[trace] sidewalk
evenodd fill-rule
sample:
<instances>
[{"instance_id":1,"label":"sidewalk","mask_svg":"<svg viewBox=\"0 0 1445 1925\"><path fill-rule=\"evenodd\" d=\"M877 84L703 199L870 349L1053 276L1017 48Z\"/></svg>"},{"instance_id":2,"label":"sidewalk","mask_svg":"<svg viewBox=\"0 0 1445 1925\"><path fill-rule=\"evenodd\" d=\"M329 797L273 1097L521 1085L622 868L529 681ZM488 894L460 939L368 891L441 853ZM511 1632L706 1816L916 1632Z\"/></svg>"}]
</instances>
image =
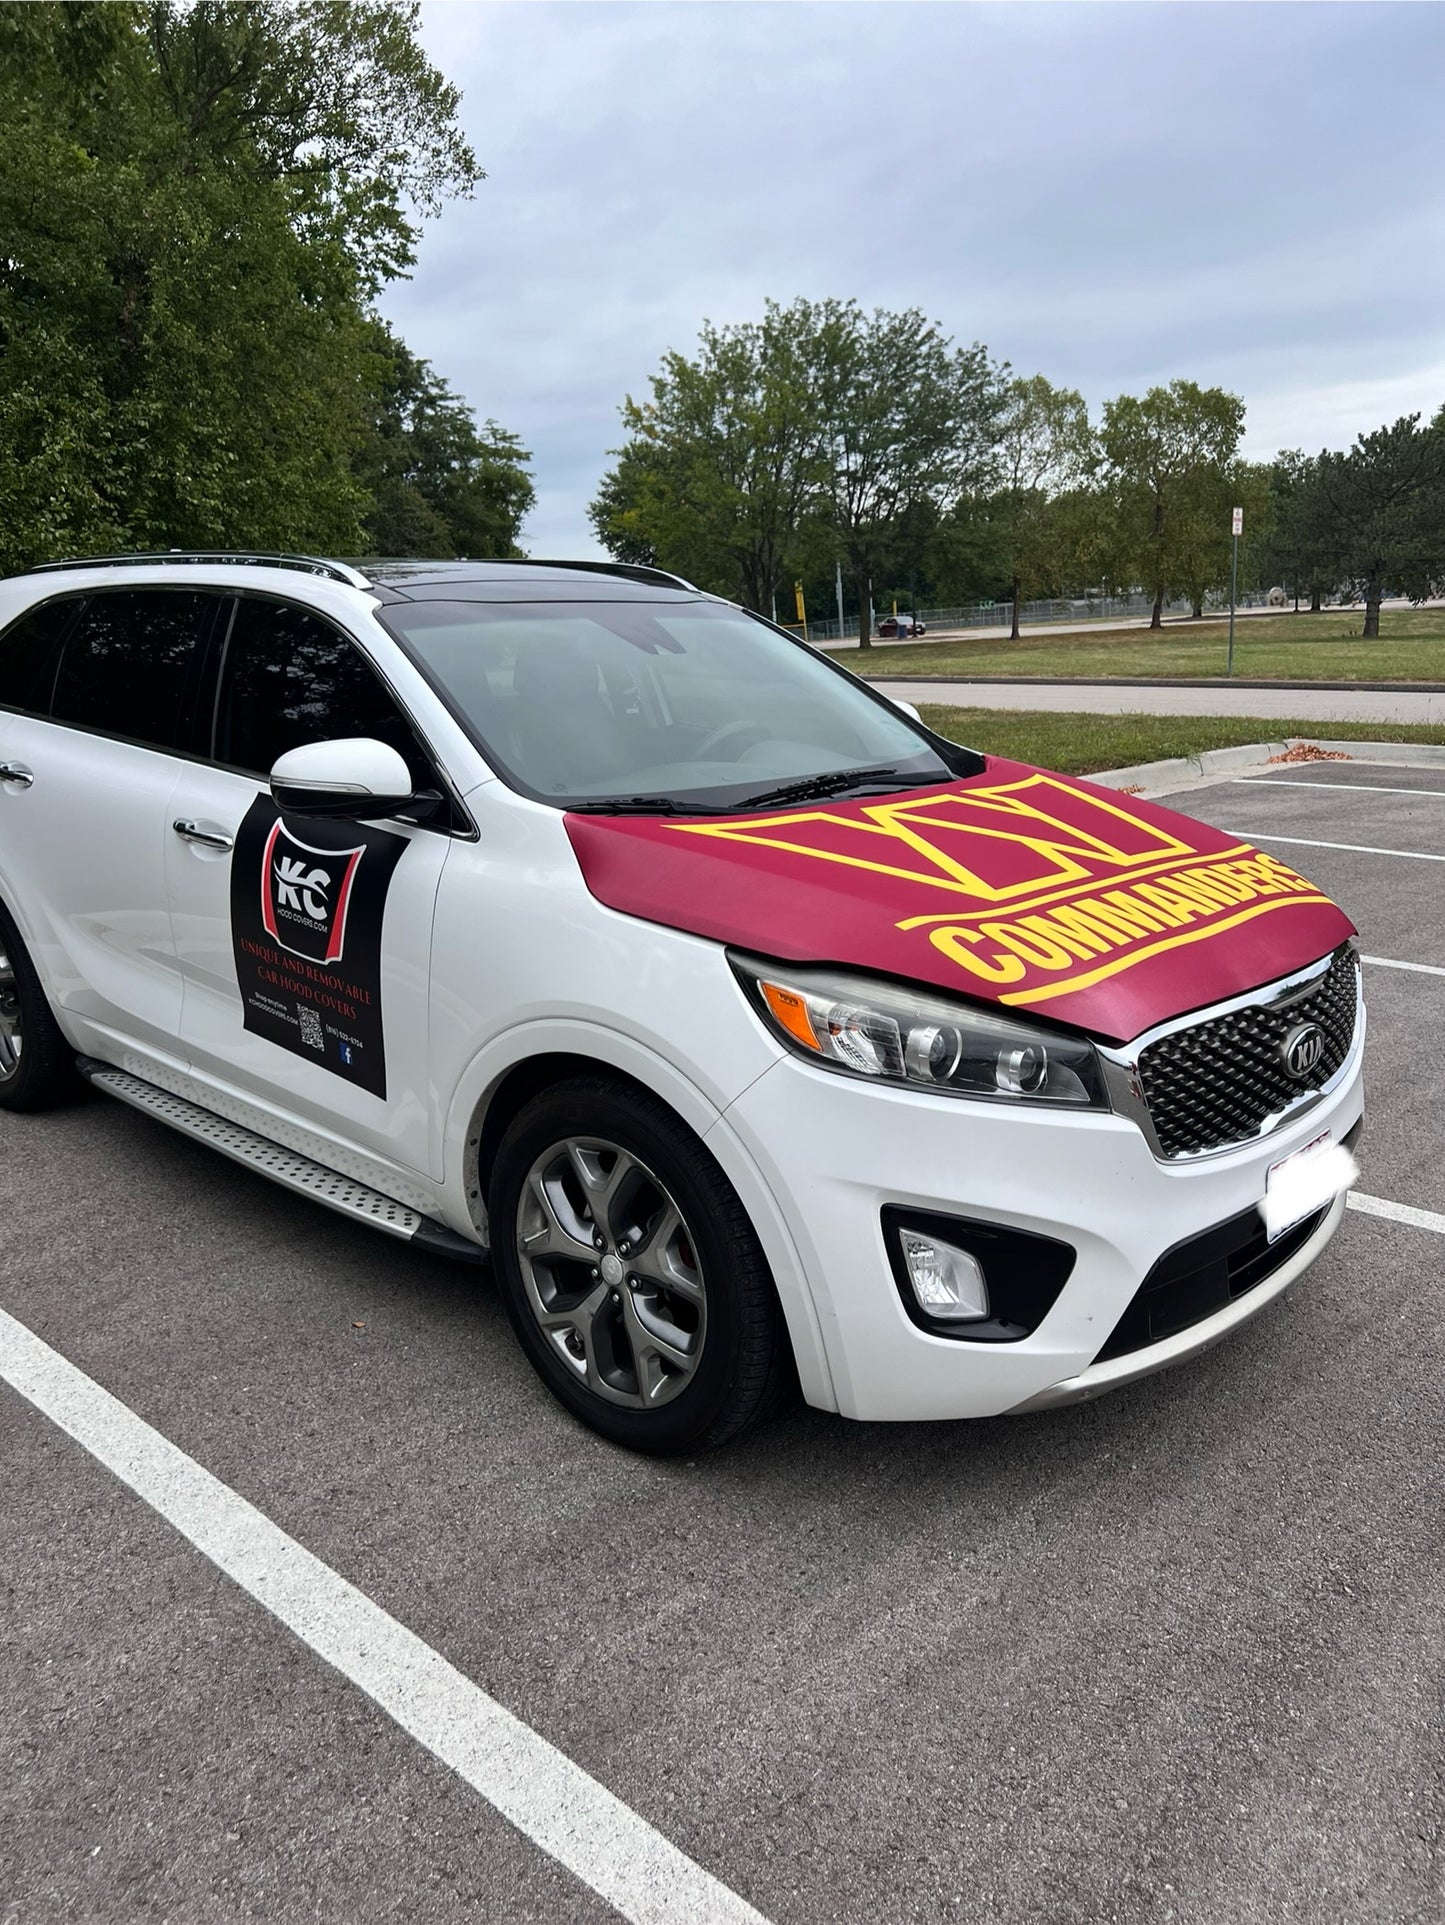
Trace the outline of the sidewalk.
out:
<instances>
[{"instance_id":1,"label":"sidewalk","mask_svg":"<svg viewBox=\"0 0 1445 1925\"><path fill-rule=\"evenodd\" d=\"M1189 716L1251 716L1319 721L1445 723L1445 685L1437 691L1345 690L1327 685L1284 688L1242 684L1220 686L1127 684L1123 685L903 679L889 680L869 676L872 685L888 696L910 702L982 708L1108 714L1134 713Z\"/></svg>"}]
</instances>

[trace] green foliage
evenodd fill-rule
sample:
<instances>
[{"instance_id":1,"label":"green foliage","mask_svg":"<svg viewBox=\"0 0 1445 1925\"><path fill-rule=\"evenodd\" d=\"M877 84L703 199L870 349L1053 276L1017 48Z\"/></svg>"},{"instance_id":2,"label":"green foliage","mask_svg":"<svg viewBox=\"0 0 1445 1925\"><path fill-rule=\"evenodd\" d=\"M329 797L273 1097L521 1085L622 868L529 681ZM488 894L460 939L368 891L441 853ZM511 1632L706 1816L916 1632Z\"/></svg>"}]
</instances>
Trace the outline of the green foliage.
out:
<instances>
[{"instance_id":1,"label":"green foliage","mask_svg":"<svg viewBox=\"0 0 1445 1925\"><path fill-rule=\"evenodd\" d=\"M1000 484L994 503L994 523L1013 606L1013 632L1017 636L1019 603L1060 585L1079 569L1081 543L1090 524L1080 517L1081 495L1099 460L1085 402L1079 392L1055 387L1041 374L1008 382L998 423L997 464Z\"/></svg>"},{"instance_id":2,"label":"green foliage","mask_svg":"<svg viewBox=\"0 0 1445 1925\"><path fill-rule=\"evenodd\" d=\"M785 308L769 302L762 323L703 329L694 358L668 353L645 404L628 398L622 410L629 437L589 512L599 537L619 559L649 559L763 610L796 575L826 576L841 557L865 602L880 567L917 576L941 519L986 472L993 416L998 408L997 376L982 348L956 349L918 312L866 316L856 303L798 301Z\"/></svg>"},{"instance_id":3,"label":"green foliage","mask_svg":"<svg viewBox=\"0 0 1445 1925\"><path fill-rule=\"evenodd\" d=\"M1445 412L1424 428L1418 413L1359 437L1347 454L1324 450L1317 459L1302 505L1306 523L1339 582L1349 583L1365 603L1365 635L1378 635L1380 600L1392 588L1418 603L1445 587Z\"/></svg>"},{"instance_id":4,"label":"green foliage","mask_svg":"<svg viewBox=\"0 0 1445 1925\"><path fill-rule=\"evenodd\" d=\"M442 557L516 555L521 522L536 497L525 463L530 459L515 437L490 420L480 433L471 410L432 369L384 327L377 327L377 342L383 370L376 394L374 418L353 466L373 502L365 524L364 549L374 555Z\"/></svg>"},{"instance_id":5,"label":"green foliage","mask_svg":"<svg viewBox=\"0 0 1445 1925\"><path fill-rule=\"evenodd\" d=\"M622 411L629 438L589 511L599 537L619 559L654 561L761 611L802 563L809 503L819 479L816 413L797 312L769 304L762 323L702 329L695 359L669 352L651 383L651 399L640 404L628 396Z\"/></svg>"},{"instance_id":6,"label":"green foliage","mask_svg":"<svg viewBox=\"0 0 1445 1925\"><path fill-rule=\"evenodd\" d=\"M922 559L921 528L987 482L1001 402L1000 373L981 344L959 349L917 310L866 316L856 302L794 303L812 377L819 425L822 484L813 508L819 537L835 547L855 579L861 609L871 606L873 580L898 544L900 529L911 531L915 562ZM872 642L865 622L860 638L865 647Z\"/></svg>"},{"instance_id":7,"label":"green foliage","mask_svg":"<svg viewBox=\"0 0 1445 1925\"><path fill-rule=\"evenodd\" d=\"M1140 397L1121 396L1105 404L1100 440L1105 464L1103 501L1106 566L1111 579L1123 583L1140 582L1155 601L1153 624L1159 626L1164 599L1198 584L1209 545L1203 524L1220 512L1228 541L1228 494L1245 412L1242 400L1224 390L1177 379Z\"/></svg>"},{"instance_id":8,"label":"green foliage","mask_svg":"<svg viewBox=\"0 0 1445 1925\"><path fill-rule=\"evenodd\" d=\"M1189 597L1196 618L1202 615L1205 595L1229 583L1232 563L1232 508L1244 509L1244 532L1240 544L1241 584L1250 578L1250 555L1267 540L1272 522L1272 500L1269 467L1237 460L1225 464L1203 463L1182 478L1175 497L1172 530L1172 591Z\"/></svg>"},{"instance_id":9,"label":"green foliage","mask_svg":"<svg viewBox=\"0 0 1445 1925\"><path fill-rule=\"evenodd\" d=\"M1262 580L1278 583L1297 598L1304 594L1318 610L1323 594L1336 586L1335 560L1328 550L1317 494L1317 463L1299 450L1283 450L1269 467L1270 517L1265 539L1256 553Z\"/></svg>"},{"instance_id":10,"label":"green foliage","mask_svg":"<svg viewBox=\"0 0 1445 1925\"><path fill-rule=\"evenodd\" d=\"M416 215L479 177L454 122L457 95L427 63L415 39L416 8L362 0L304 0L300 3L158 0L158 4L0 6L0 568L109 547L220 545L357 550L371 503L356 470L370 430L371 391L386 371L364 303L378 282L411 260Z\"/></svg>"}]
</instances>

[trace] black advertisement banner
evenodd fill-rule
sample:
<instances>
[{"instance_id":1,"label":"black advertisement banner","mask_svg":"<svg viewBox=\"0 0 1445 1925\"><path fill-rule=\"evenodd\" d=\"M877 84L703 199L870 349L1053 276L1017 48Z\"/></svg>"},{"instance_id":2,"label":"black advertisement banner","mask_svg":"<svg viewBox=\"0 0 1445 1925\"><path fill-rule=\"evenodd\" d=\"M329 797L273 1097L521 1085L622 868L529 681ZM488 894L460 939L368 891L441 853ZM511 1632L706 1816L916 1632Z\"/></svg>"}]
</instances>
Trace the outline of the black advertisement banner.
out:
<instances>
[{"instance_id":1,"label":"black advertisement banner","mask_svg":"<svg viewBox=\"0 0 1445 1925\"><path fill-rule=\"evenodd\" d=\"M282 816L271 796L262 793L249 810L237 832L231 864L231 921L234 955L246 1029L383 1099L387 1093L381 997L381 942L386 900L393 873L408 844L404 837L351 822Z\"/></svg>"}]
</instances>

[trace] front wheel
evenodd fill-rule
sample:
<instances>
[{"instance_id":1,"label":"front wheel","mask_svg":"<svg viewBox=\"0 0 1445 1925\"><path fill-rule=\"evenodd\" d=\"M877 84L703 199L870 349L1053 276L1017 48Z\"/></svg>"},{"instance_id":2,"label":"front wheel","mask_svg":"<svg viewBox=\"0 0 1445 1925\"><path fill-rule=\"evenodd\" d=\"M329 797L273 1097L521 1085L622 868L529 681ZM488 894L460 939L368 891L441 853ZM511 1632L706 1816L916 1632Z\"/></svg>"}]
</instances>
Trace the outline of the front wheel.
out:
<instances>
[{"instance_id":1,"label":"front wheel","mask_svg":"<svg viewBox=\"0 0 1445 1925\"><path fill-rule=\"evenodd\" d=\"M489 1210L493 1263L510 1321L535 1370L564 1405L590 1427L619 1444L655 1455L713 1449L759 1419L786 1392L790 1360L781 1312L765 1258L740 1200L703 1146L658 1099L616 1079L576 1077L542 1092L521 1109L504 1136L490 1177Z\"/></svg>"}]
</instances>

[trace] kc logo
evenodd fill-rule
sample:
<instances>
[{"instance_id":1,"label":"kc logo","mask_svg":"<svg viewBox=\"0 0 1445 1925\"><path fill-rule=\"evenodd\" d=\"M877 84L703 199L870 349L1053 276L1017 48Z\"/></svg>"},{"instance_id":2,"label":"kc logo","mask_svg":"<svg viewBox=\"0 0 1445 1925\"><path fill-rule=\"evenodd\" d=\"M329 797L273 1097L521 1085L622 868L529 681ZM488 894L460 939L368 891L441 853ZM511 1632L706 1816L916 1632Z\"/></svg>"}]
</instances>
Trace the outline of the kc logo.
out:
<instances>
[{"instance_id":1,"label":"kc logo","mask_svg":"<svg viewBox=\"0 0 1445 1925\"><path fill-rule=\"evenodd\" d=\"M267 934L286 951L316 962L329 964L340 960L344 951L347 913L356 871L366 851L365 845L345 851L321 850L299 841L278 817L267 838L262 859L261 917Z\"/></svg>"},{"instance_id":2,"label":"kc logo","mask_svg":"<svg viewBox=\"0 0 1445 1925\"><path fill-rule=\"evenodd\" d=\"M326 922L329 912L324 893L330 888L331 877L328 871L318 868L307 869L304 861L282 855L275 863L274 876L278 908L302 911L315 922Z\"/></svg>"}]
</instances>

